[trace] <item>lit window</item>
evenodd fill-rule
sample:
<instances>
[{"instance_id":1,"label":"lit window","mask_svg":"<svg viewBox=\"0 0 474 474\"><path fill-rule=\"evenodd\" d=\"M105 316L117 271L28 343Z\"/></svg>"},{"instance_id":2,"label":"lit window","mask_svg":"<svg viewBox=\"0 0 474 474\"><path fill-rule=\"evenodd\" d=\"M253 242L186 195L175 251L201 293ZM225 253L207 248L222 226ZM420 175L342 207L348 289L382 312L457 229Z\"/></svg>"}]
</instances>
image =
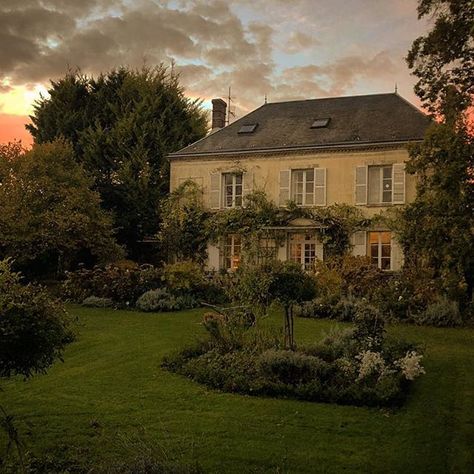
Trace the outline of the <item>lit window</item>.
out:
<instances>
[{"instance_id":1,"label":"lit window","mask_svg":"<svg viewBox=\"0 0 474 474\"><path fill-rule=\"evenodd\" d=\"M234 270L238 269L240 263L241 253L241 239L240 235L229 235L225 237L224 244L224 268L228 270Z\"/></svg>"},{"instance_id":2,"label":"lit window","mask_svg":"<svg viewBox=\"0 0 474 474\"><path fill-rule=\"evenodd\" d=\"M369 232L368 249L368 253L371 259L371 263L375 265L379 268L383 270L390 270L391 266L391 232Z\"/></svg>"},{"instance_id":3,"label":"lit window","mask_svg":"<svg viewBox=\"0 0 474 474\"><path fill-rule=\"evenodd\" d=\"M392 203L392 166L368 166L368 204L375 204Z\"/></svg>"},{"instance_id":4,"label":"lit window","mask_svg":"<svg viewBox=\"0 0 474 474\"><path fill-rule=\"evenodd\" d=\"M295 170L292 171L292 199L297 205L304 206L309 206L314 204L314 191L315 187L314 174L314 170L312 167L311 169Z\"/></svg>"},{"instance_id":5,"label":"lit window","mask_svg":"<svg viewBox=\"0 0 474 474\"><path fill-rule=\"evenodd\" d=\"M314 235L299 233L295 233L290 235L290 260L301 264L303 269L310 269L313 267L316 256L316 239Z\"/></svg>"},{"instance_id":6,"label":"lit window","mask_svg":"<svg viewBox=\"0 0 474 474\"><path fill-rule=\"evenodd\" d=\"M223 176L223 189L224 197L223 201L226 208L241 207L242 205L242 194L243 190L242 183L242 173L224 173Z\"/></svg>"}]
</instances>

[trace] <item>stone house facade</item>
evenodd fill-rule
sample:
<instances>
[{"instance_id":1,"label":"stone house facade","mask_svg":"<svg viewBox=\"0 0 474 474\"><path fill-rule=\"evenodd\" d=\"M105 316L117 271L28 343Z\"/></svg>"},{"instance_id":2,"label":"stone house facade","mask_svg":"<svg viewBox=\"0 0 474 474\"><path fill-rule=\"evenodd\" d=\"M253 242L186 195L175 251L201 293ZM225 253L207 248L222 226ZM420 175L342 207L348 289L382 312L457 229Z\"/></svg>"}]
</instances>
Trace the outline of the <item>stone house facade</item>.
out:
<instances>
[{"instance_id":1,"label":"stone house facade","mask_svg":"<svg viewBox=\"0 0 474 474\"><path fill-rule=\"evenodd\" d=\"M404 165L408 157L407 144L422 140L429 121L425 115L396 93L269 103L225 127L226 103L220 99L213 99L213 130L206 137L170 155L171 177L171 191L189 178L202 187L206 206L216 211L243 205L246 194L256 189L264 190L268 197L280 206L286 206L289 200L302 207L317 207L343 203L359 207L368 218L393 206L401 206L414 199L416 191L416 178L405 173ZM319 224L302 218L291 223L285 231L286 238L283 243L267 242L278 259L298 261L304 267L309 267L316 258L324 259L324 249L319 237ZM386 228L375 227L352 235L353 254L370 256L373 263L384 270L398 271L403 263L403 255L393 235ZM239 266L242 244L240 236L229 234L217 245L208 245L208 269L235 269Z\"/></svg>"}]
</instances>

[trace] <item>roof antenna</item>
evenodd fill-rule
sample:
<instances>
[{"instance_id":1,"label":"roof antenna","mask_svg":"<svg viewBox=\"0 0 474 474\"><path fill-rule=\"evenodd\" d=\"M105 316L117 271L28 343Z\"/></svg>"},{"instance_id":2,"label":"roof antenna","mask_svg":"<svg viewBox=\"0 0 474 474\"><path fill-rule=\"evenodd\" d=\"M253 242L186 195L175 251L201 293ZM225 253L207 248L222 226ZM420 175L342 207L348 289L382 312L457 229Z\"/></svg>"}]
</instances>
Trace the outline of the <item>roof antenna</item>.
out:
<instances>
[{"instance_id":1,"label":"roof antenna","mask_svg":"<svg viewBox=\"0 0 474 474\"><path fill-rule=\"evenodd\" d=\"M267 104L267 95L265 92L264 100L264 104Z\"/></svg>"},{"instance_id":2,"label":"roof antenna","mask_svg":"<svg viewBox=\"0 0 474 474\"><path fill-rule=\"evenodd\" d=\"M394 91L397 95L398 91L398 86L396 82L395 83L395 87Z\"/></svg>"},{"instance_id":3,"label":"roof antenna","mask_svg":"<svg viewBox=\"0 0 474 474\"><path fill-rule=\"evenodd\" d=\"M231 110L231 104L233 101L233 99L231 95L231 87L230 85L228 90L227 105L227 112L226 125L229 125L230 123L231 117L234 118L235 118L235 111Z\"/></svg>"}]
</instances>

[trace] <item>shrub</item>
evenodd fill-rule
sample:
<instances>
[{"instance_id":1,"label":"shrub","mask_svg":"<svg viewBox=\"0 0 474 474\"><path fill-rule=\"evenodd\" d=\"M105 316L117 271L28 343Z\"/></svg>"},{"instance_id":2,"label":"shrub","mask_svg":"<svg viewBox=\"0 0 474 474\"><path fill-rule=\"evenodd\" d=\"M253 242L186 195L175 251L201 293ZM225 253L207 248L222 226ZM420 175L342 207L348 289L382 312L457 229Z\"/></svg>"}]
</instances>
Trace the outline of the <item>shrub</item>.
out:
<instances>
[{"instance_id":1,"label":"shrub","mask_svg":"<svg viewBox=\"0 0 474 474\"><path fill-rule=\"evenodd\" d=\"M59 300L51 299L50 295L43 287L32 285L22 285L20 281L20 275L11 271L9 260L0 261L0 377L10 377L14 375L22 375L27 377L35 373L44 372L56 359L60 358L66 344L72 341L74 337L71 327L71 322L63 306Z\"/></svg>"},{"instance_id":2,"label":"shrub","mask_svg":"<svg viewBox=\"0 0 474 474\"><path fill-rule=\"evenodd\" d=\"M87 307L108 308L113 306L113 301L109 298L104 298L93 296L89 296L83 300L82 305Z\"/></svg>"},{"instance_id":3,"label":"shrub","mask_svg":"<svg viewBox=\"0 0 474 474\"><path fill-rule=\"evenodd\" d=\"M95 267L92 269L81 269L75 272L68 272L63 287L63 293L65 297L73 301L81 302L86 298L90 296L94 296L102 298L110 298L117 306L126 307L132 305L137 299L142 294L149 290L159 288L162 284L161 274L160 270L150 265L145 265L139 266L131 261L127 261L122 263L110 265L103 267Z\"/></svg>"},{"instance_id":4,"label":"shrub","mask_svg":"<svg viewBox=\"0 0 474 474\"><path fill-rule=\"evenodd\" d=\"M258 368L262 375L277 382L294 385L309 382L315 379L324 379L328 373L329 365L319 358L298 352L285 350L267 350L261 354L258 360Z\"/></svg>"},{"instance_id":5,"label":"shrub","mask_svg":"<svg viewBox=\"0 0 474 474\"><path fill-rule=\"evenodd\" d=\"M301 350L305 353L322 359L331 362L344 357L351 358L354 352L354 348L356 344L354 336L354 329L350 328L340 328L336 326L330 329L318 343L302 347Z\"/></svg>"},{"instance_id":6,"label":"shrub","mask_svg":"<svg viewBox=\"0 0 474 474\"><path fill-rule=\"evenodd\" d=\"M202 267L199 263L189 260L168 264L166 264L163 269L163 279L168 290L174 293L183 293L185 292L193 294L198 289L203 286L205 282Z\"/></svg>"},{"instance_id":7,"label":"shrub","mask_svg":"<svg viewBox=\"0 0 474 474\"><path fill-rule=\"evenodd\" d=\"M425 311L415 317L415 321L419 324L441 327L453 327L461 325L463 321L459 310L459 306L457 302L451 301L445 298L443 298L429 305L428 306Z\"/></svg>"},{"instance_id":8,"label":"shrub","mask_svg":"<svg viewBox=\"0 0 474 474\"><path fill-rule=\"evenodd\" d=\"M197 302L192 296L188 295L175 296L165 289L160 289L156 290L151 290L146 292L137 299L136 307L142 311L147 312L173 311L177 311L185 309L189 309L197 306Z\"/></svg>"},{"instance_id":9,"label":"shrub","mask_svg":"<svg viewBox=\"0 0 474 474\"><path fill-rule=\"evenodd\" d=\"M363 303L352 298L341 298L338 302L331 301L325 298L316 298L314 299L295 306L294 314L297 316L307 318L322 318L335 319L339 321L345 321L350 322L354 321L360 306Z\"/></svg>"}]
</instances>

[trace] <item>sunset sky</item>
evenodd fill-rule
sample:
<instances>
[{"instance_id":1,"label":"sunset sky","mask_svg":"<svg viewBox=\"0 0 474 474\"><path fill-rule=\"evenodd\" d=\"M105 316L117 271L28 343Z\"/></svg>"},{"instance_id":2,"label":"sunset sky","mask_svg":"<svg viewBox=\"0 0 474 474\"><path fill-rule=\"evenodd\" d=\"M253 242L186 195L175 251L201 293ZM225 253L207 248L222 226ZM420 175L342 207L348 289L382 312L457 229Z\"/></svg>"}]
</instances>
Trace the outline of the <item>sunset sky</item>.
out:
<instances>
[{"instance_id":1,"label":"sunset sky","mask_svg":"<svg viewBox=\"0 0 474 474\"><path fill-rule=\"evenodd\" d=\"M70 68L80 68L83 72L95 74L122 65L137 67L175 60L188 96L204 98L206 108L211 98L225 96L230 85L234 97L237 117L262 104L266 93L269 101L384 92L393 91L396 82L400 94L414 103L419 104L412 91L414 82L403 59L412 41L427 29L426 23L417 20L416 0L247 0L227 1L189 0L183 1L143 0L0 0L0 143L19 138L27 145L31 140L23 127L35 99L47 90L49 80L60 77Z\"/></svg>"}]
</instances>

